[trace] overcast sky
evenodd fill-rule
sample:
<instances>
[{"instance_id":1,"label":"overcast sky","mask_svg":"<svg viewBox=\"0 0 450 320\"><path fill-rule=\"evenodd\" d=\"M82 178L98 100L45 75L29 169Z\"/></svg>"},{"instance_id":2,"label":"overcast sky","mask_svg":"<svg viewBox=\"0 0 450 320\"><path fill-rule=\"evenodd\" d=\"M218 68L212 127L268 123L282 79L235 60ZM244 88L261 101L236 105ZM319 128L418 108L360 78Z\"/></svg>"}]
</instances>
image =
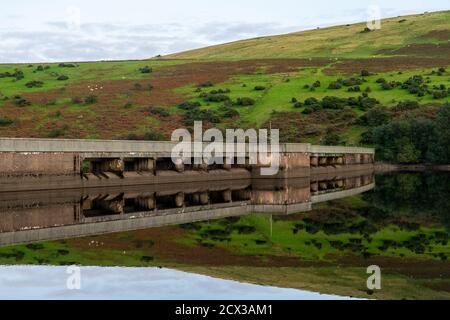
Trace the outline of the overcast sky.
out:
<instances>
[{"instance_id":1,"label":"overcast sky","mask_svg":"<svg viewBox=\"0 0 450 320\"><path fill-rule=\"evenodd\" d=\"M247 38L298 31L312 28L353 22L366 21L368 17L368 8L372 5L379 5L382 17L387 17L429 11L446 10L450 9L449 0L420 1L416 0L381 0L377 1L359 0L229 0L225 1L201 0L51 0L15 0L3 2L0 12L0 63L22 62L69 61L139 59Z\"/></svg>"}]
</instances>

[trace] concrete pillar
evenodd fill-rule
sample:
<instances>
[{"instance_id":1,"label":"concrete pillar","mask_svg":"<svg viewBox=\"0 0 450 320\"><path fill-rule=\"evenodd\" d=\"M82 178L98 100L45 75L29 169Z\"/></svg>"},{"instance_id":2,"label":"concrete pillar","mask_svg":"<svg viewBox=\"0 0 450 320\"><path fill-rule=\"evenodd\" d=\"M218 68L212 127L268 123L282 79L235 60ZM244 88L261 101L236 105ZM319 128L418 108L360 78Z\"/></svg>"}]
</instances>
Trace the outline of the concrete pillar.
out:
<instances>
[{"instance_id":1,"label":"concrete pillar","mask_svg":"<svg viewBox=\"0 0 450 320\"><path fill-rule=\"evenodd\" d=\"M156 203L154 195L149 197L139 197L135 200L139 207L149 210L154 210L156 206Z\"/></svg>"},{"instance_id":2,"label":"concrete pillar","mask_svg":"<svg viewBox=\"0 0 450 320\"><path fill-rule=\"evenodd\" d=\"M179 194L175 195L175 203L176 207L183 207L184 205L185 196L184 193L177 193Z\"/></svg>"},{"instance_id":3,"label":"concrete pillar","mask_svg":"<svg viewBox=\"0 0 450 320\"><path fill-rule=\"evenodd\" d=\"M310 166L313 167L318 167L319 165L319 157L315 156L311 156L310 159Z\"/></svg>"},{"instance_id":4,"label":"concrete pillar","mask_svg":"<svg viewBox=\"0 0 450 320\"><path fill-rule=\"evenodd\" d=\"M223 194L222 192L224 202L228 203L232 202L232 191L230 190L225 190L227 191L223 191Z\"/></svg>"},{"instance_id":5,"label":"concrete pillar","mask_svg":"<svg viewBox=\"0 0 450 320\"><path fill-rule=\"evenodd\" d=\"M355 164L360 164L362 163L362 159L361 154L355 154Z\"/></svg>"},{"instance_id":6,"label":"concrete pillar","mask_svg":"<svg viewBox=\"0 0 450 320\"><path fill-rule=\"evenodd\" d=\"M154 170L155 166L155 160L146 158L141 158L143 159L137 159L136 161L137 163L136 168L137 166L137 171L142 172L151 172Z\"/></svg>"},{"instance_id":7,"label":"concrete pillar","mask_svg":"<svg viewBox=\"0 0 450 320\"><path fill-rule=\"evenodd\" d=\"M209 196L208 192L204 192L199 194L199 201L201 205L205 205L209 204Z\"/></svg>"},{"instance_id":8,"label":"concrete pillar","mask_svg":"<svg viewBox=\"0 0 450 320\"><path fill-rule=\"evenodd\" d=\"M228 171L232 169L232 167L233 159L229 158L225 158L224 160L223 169L228 170Z\"/></svg>"}]
</instances>

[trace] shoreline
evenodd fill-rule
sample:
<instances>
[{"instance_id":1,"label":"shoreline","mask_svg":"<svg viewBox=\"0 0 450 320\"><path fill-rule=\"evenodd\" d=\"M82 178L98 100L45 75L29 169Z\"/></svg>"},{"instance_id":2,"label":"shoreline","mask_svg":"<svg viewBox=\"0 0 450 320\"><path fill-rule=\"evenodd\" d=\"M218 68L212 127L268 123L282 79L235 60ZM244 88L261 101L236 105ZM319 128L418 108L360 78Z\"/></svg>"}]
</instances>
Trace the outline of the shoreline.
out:
<instances>
[{"instance_id":1,"label":"shoreline","mask_svg":"<svg viewBox=\"0 0 450 320\"><path fill-rule=\"evenodd\" d=\"M383 173L395 171L423 172L430 171L446 172L450 172L450 165L443 165L421 164L396 164L388 163L378 162L374 164L375 173Z\"/></svg>"}]
</instances>

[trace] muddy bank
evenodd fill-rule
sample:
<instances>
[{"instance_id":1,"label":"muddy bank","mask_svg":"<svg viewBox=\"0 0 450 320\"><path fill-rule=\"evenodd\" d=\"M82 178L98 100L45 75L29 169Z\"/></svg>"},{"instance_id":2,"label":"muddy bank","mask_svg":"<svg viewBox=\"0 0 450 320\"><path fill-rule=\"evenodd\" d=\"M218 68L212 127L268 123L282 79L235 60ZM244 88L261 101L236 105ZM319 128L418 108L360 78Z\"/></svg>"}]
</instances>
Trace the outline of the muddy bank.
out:
<instances>
[{"instance_id":1,"label":"muddy bank","mask_svg":"<svg viewBox=\"0 0 450 320\"><path fill-rule=\"evenodd\" d=\"M450 165L443 165L421 164L396 164L379 162L375 164L375 173L382 173L394 171L409 171L415 172L436 171L441 171L450 172Z\"/></svg>"}]
</instances>

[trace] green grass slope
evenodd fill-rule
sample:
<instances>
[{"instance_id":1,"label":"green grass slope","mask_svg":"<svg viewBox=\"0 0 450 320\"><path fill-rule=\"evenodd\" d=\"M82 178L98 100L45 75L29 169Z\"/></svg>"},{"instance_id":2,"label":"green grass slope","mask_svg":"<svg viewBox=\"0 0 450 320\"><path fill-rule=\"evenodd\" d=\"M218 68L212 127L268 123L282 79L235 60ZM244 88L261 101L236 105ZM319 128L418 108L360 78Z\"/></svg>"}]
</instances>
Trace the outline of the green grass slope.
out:
<instances>
[{"instance_id":1,"label":"green grass slope","mask_svg":"<svg viewBox=\"0 0 450 320\"><path fill-rule=\"evenodd\" d=\"M318 29L276 36L254 38L175 54L167 56L168 58L181 59L209 59L216 60L229 59L298 58L321 57L369 58L375 56L392 55L385 49L393 49L408 48L408 45L449 45L450 33L450 11L445 11L385 19L382 23L382 29L369 32L362 32L367 24L362 23ZM427 49L428 53L412 52L406 54L431 54Z\"/></svg>"}]
</instances>

